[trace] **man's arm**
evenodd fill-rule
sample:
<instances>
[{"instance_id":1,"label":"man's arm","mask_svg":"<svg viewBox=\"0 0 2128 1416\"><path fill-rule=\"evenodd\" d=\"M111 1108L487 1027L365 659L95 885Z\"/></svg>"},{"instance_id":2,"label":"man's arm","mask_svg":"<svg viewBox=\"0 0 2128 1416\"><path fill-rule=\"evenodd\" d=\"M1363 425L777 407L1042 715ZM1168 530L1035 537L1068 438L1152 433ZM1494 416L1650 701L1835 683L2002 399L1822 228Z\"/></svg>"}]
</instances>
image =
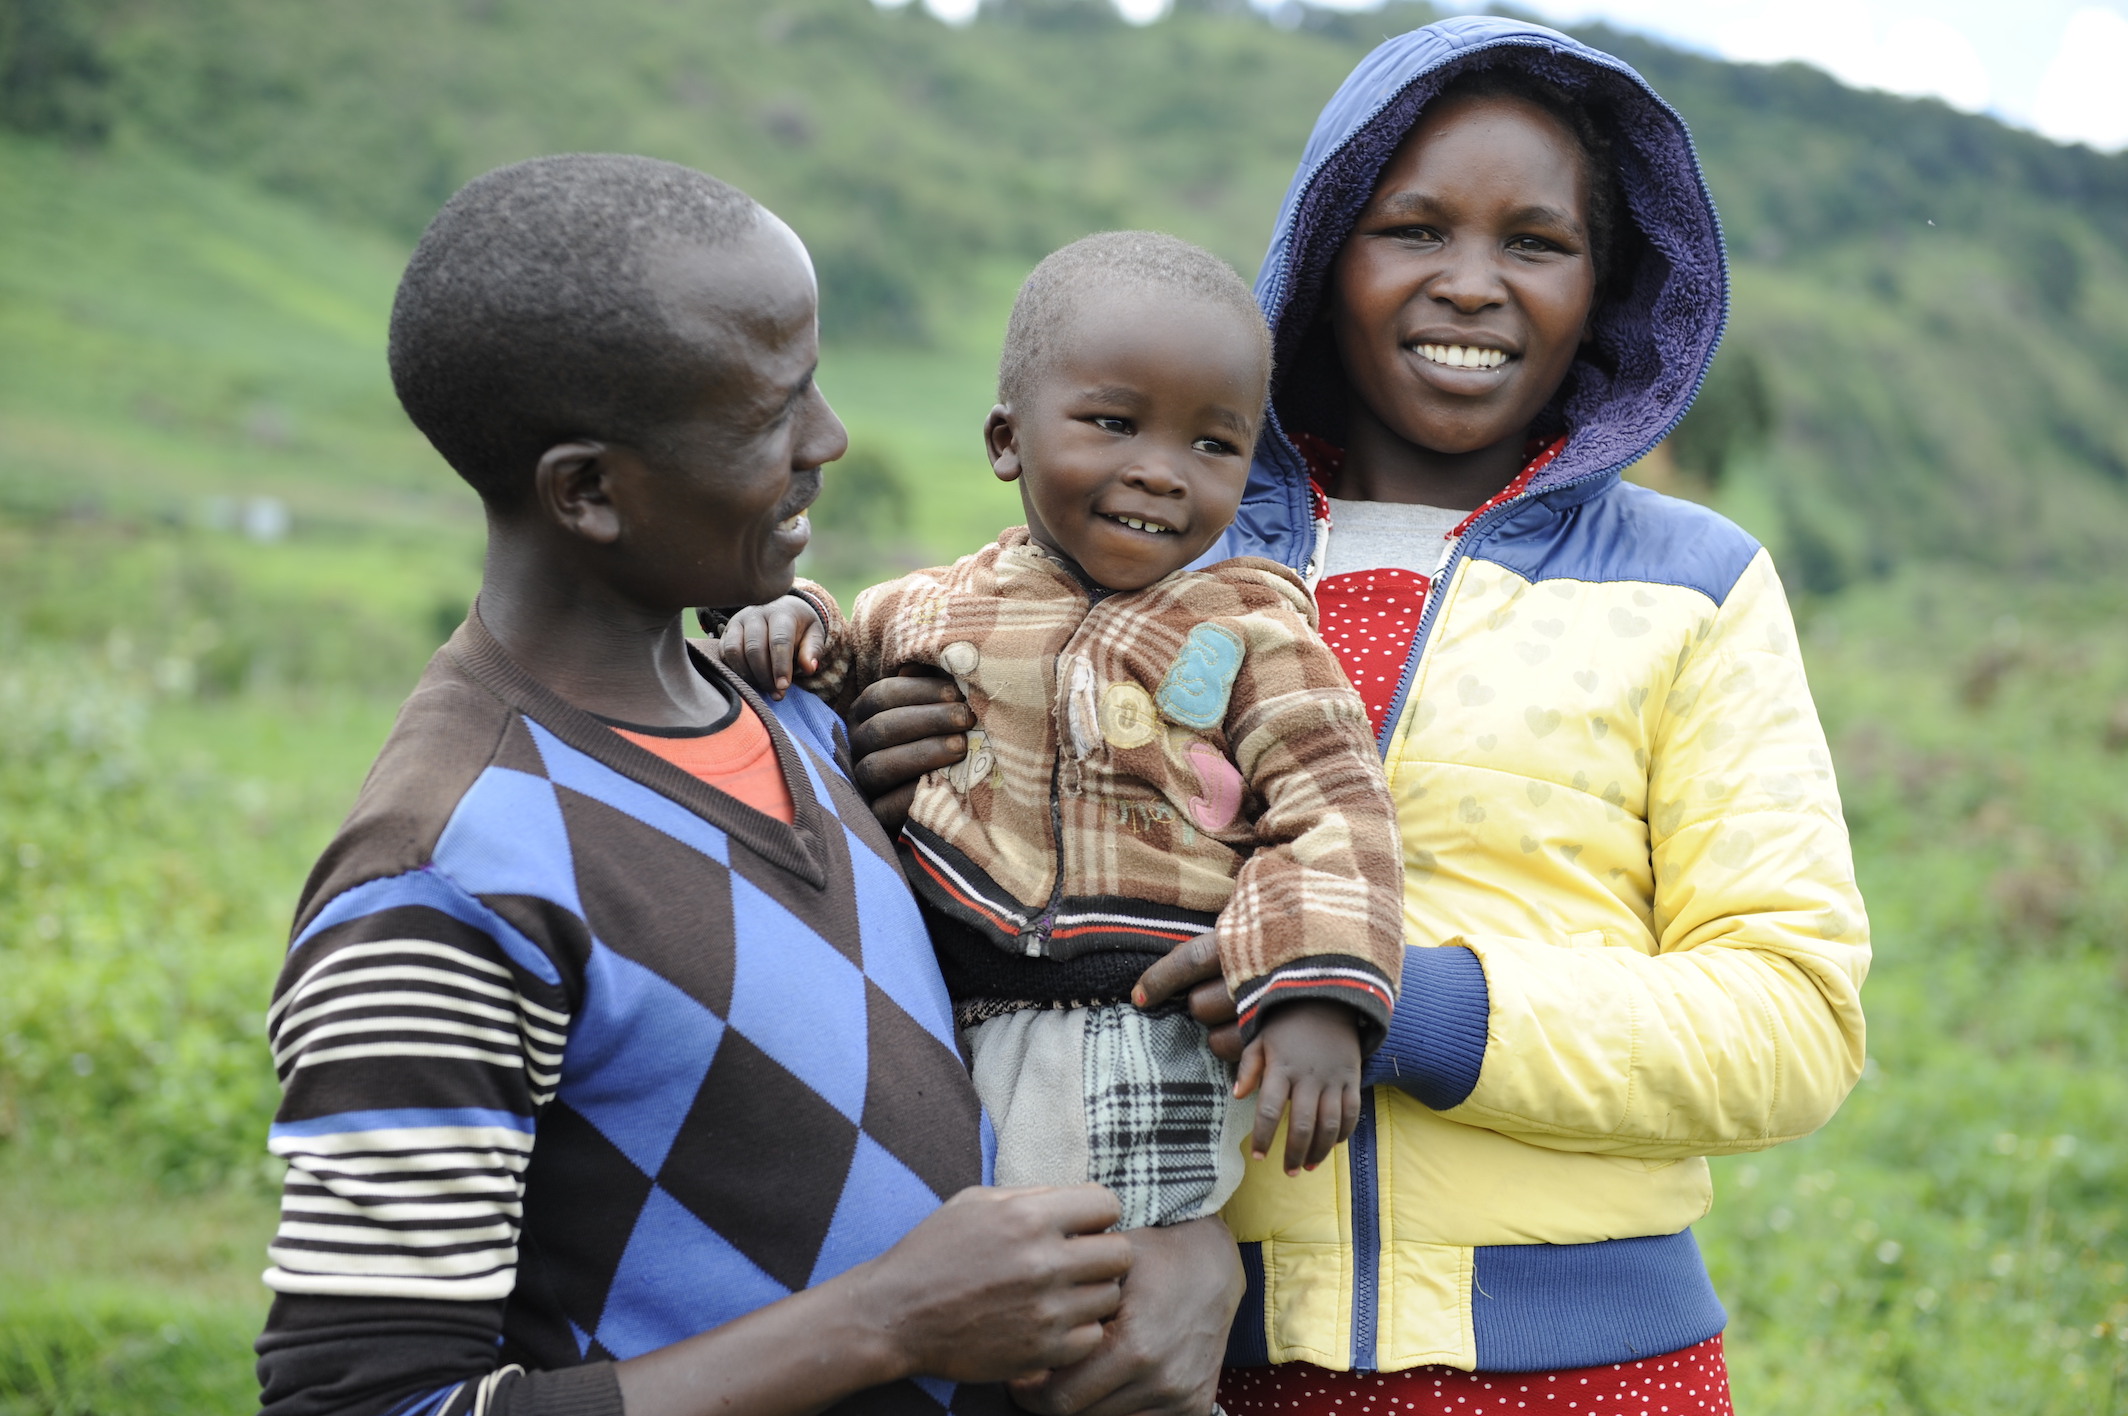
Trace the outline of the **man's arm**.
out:
<instances>
[{"instance_id":1,"label":"man's arm","mask_svg":"<svg viewBox=\"0 0 2128 1416\"><path fill-rule=\"evenodd\" d=\"M529 1373L496 1365L503 1301L515 1288L522 1181L572 1022L562 973L521 935L509 948L495 934L510 927L432 871L359 886L323 911L294 948L268 1020L286 1095L272 1145L290 1163L269 1282L281 1293L259 1345L264 1408L273 1416L375 1416L416 1406L446 1416L479 1410L601 1416L704 1412L802 1416L867 1387L913 1374L992 1382L1071 1364L1097 1349L1132 1258L1128 1240L1101 1232L1118 1217L1114 1198L1101 1188L962 1192L871 1263L677 1345L627 1361Z\"/></svg>"}]
</instances>

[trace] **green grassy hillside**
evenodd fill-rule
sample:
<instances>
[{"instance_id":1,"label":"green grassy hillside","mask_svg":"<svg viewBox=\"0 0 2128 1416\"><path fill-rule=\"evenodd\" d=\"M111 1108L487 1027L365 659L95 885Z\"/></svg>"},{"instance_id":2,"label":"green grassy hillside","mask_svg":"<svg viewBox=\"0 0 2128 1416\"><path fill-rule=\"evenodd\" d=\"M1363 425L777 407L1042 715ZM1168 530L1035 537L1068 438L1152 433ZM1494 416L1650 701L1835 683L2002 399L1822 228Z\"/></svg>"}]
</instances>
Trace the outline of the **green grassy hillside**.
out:
<instances>
[{"instance_id":1,"label":"green grassy hillside","mask_svg":"<svg viewBox=\"0 0 2128 1416\"><path fill-rule=\"evenodd\" d=\"M0 1373L0 1414L231 1411L246 1403L274 1176L262 1153L273 1088L258 1023L300 878L344 810L401 694L478 583L479 510L395 410L381 356L396 268L435 201L484 166L555 148L632 148L702 164L789 213L821 255L831 327L821 378L854 437L821 505L818 569L845 588L894 563L966 550L1017 514L977 447L1006 301L1032 258L1086 229L1129 222L1177 229L1251 269L1313 111L1368 42L1425 12L1304 13L1293 31L1199 0L1143 32L1080 0L1010 0L964 31L855 0L451 0L305 8L254 0L0 0ZM1740 1408L1756 1412L2101 1413L2128 1410L2128 1064L2116 1019L2128 997L2128 667L2118 630L2128 599L2128 161L2064 149L1934 105L1852 93L1805 69L1727 66L1611 35L1695 123L1738 258L1737 319L1701 408L1648 475L1709 499L1773 542L1801 599L1812 678L1832 736L1878 936L1869 1077L1839 1119L1810 1141L1718 1166L1719 1207L1698 1230L1728 1304Z\"/></svg>"},{"instance_id":2,"label":"green grassy hillside","mask_svg":"<svg viewBox=\"0 0 2128 1416\"><path fill-rule=\"evenodd\" d=\"M557 0L379 0L351 11L242 0L6 0L0 26L0 118L77 144L159 152L283 195L383 250L401 249L454 185L491 165L554 149L630 149L695 163L743 184L793 220L818 253L831 337L893 348L891 384L916 346L948 356L920 378L958 409L979 409L984 357L1013 277L1044 251L1089 229L1128 223L1173 229L1253 270L1300 144L1322 100L1366 46L1433 13L1413 2L1358 16L1300 10L1298 27L1282 30L1243 7L1198 0L1144 31L1125 28L1101 0L1009 0L963 30L940 25L915 4L885 11L857 0L617 0L591 11ZM1805 587L1823 593L1914 560L1951 558L2042 572L2086 573L2128 552L2128 158L2067 149L1931 102L1853 92L1802 66L1731 66L1601 30L1588 36L1640 64L1696 127L1738 259L1738 318L1710 403L1753 416L1701 417L1676 447L1691 473L1728 475L1717 499L1774 543ZM919 483L980 467L918 433L905 472ZM217 389L227 421L280 426L256 397ZM910 401L898 392L854 412L891 421ZM852 362L847 384L860 399L879 382Z\"/></svg>"}]
</instances>

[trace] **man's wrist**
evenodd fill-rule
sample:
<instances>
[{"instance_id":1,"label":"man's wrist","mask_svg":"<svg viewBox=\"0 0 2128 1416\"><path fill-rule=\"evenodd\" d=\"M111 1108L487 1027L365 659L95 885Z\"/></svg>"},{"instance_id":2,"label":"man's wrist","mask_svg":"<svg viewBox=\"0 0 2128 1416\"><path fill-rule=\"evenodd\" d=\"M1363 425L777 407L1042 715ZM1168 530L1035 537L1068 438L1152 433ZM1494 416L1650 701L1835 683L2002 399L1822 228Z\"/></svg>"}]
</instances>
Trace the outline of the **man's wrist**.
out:
<instances>
[{"instance_id":1,"label":"man's wrist","mask_svg":"<svg viewBox=\"0 0 2128 1416\"><path fill-rule=\"evenodd\" d=\"M851 1366L852 1374L863 1377L860 1389L889 1384L922 1374L897 1330L896 1313L877 1291L876 1267L882 1260L873 1259L808 1292L829 1306L826 1312L815 1314L826 1348L842 1350Z\"/></svg>"}]
</instances>

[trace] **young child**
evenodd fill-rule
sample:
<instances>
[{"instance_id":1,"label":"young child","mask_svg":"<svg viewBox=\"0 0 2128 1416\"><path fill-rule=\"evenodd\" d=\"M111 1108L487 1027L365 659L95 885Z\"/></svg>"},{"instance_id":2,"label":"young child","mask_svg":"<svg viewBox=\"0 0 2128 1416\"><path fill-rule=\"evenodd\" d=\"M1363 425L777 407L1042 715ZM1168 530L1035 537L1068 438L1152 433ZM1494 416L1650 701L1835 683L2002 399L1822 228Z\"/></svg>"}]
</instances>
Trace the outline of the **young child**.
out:
<instances>
[{"instance_id":1,"label":"young child","mask_svg":"<svg viewBox=\"0 0 2128 1416\"><path fill-rule=\"evenodd\" d=\"M978 554L865 592L847 622L818 587L733 616L723 640L726 659L779 691L796 665L803 684L841 708L874 681L915 664L951 674L977 716L967 760L920 783L899 846L926 909L980 1093L997 1127L1000 1183L1099 1181L1118 1191L1126 1227L1175 1223L1217 1211L1240 1181L1243 1135L1261 1159L1288 1109L1285 1169L1314 1168L1358 1124L1362 1053L1380 1041L1393 1001L1401 953L1400 858L1394 819L1362 703L1315 632L1314 609L1298 575L1270 561L1246 557L1188 570L1229 526L1247 479L1270 373L1266 327L1245 284L1219 259L1172 237L1123 231L1086 238L1051 255L1026 280L1010 319L986 442L996 476L1019 484L1027 521ZM1236 1082L1187 1015L1143 1013L1129 1002L1138 974L1177 943L1214 929L1248 1043Z\"/></svg>"}]
</instances>

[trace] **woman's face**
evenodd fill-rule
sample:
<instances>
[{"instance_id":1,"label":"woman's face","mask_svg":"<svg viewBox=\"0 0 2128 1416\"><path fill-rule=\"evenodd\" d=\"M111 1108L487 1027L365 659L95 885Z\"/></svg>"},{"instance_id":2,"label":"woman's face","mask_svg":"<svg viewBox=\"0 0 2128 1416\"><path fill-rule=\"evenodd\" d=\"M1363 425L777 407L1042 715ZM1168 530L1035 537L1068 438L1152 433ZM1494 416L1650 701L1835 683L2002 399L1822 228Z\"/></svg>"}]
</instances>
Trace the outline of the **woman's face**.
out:
<instances>
[{"instance_id":1,"label":"woman's face","mask_svg":"<svg viewBox=\"0 0 2128 1416\"><path fill-rule=\"evenodd\" d=\"M1588 225L1588 185L1583 153L1572 133L1542 109L1510 97L1473 97L1435 106L1424 115L1393 154L1333 267L1329 312L1339 353L1357 404L1396 436L1434 452L1459 455L1520 438L1563 381L1586 334L1596 281Z\"/></svg>"}]
</instances>

